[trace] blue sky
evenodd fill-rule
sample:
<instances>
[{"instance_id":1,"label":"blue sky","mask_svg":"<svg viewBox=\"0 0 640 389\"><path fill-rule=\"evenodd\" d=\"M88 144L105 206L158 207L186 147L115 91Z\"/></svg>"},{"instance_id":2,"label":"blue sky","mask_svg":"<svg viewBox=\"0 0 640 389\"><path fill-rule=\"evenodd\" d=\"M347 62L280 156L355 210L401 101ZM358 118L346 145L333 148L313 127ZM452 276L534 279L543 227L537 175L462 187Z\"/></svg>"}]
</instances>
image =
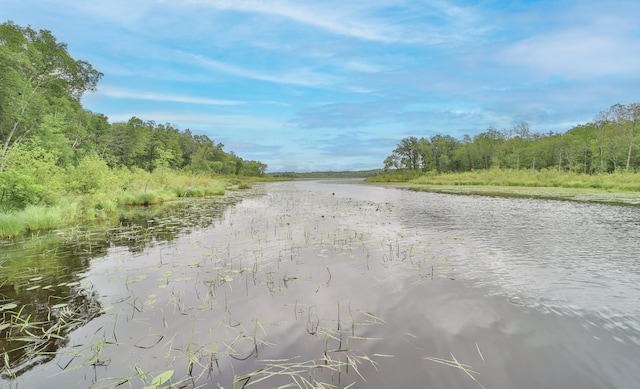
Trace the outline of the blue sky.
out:
<instances>
[{"instance_id":1,"label":"blue sky","mask_svg":"<svg viewBox=\"0 0 640 389\"><path fill-rule=\"evenodd\" d=\"M0 0L0 20L50 30L75 58L87 61L104 74L97 91L82 98L85 108L108 115L110 122L126 121L133 116L205 134L243 158L267 162L270 171L354 170L378 168L403 137L449 134L459 139L491 128L506 129L526 120L535 132L565 131L577 124L591 121L598 112L616 103L640 102L640 0L608 0L472 1L450 0L325 0L319 1L231 0Z\"/></svg>"}]
</instances>

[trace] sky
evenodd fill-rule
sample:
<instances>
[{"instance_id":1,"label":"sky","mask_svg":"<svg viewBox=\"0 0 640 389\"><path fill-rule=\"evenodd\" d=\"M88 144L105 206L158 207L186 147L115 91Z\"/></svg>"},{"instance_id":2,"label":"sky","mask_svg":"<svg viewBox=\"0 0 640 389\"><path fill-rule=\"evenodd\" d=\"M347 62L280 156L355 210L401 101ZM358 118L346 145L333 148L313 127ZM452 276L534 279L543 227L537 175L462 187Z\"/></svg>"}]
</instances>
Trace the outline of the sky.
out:
<instances>
[{"instance_id":1,"label":"sky","mask_svg":"<svg viewBox=\"0 0 640 389\"><path fill-rule=\"evenodd\" d=\"M84 108L106 115L110 122L124 122L134 116L207 136L244 159L265 162L269 172L381 169L384 160L403 138L450 135L460 140L466 134L473 136L489 128L508 129L526 121L534 132L563 132L592 120L597 113L617 103L626 104L640 101L640 0L434 0L33 0L0 0L0 20L51 31L76 60L85 60L104 75L96 92L84 94L82 101Z\"/></svg>"}]
</instances>

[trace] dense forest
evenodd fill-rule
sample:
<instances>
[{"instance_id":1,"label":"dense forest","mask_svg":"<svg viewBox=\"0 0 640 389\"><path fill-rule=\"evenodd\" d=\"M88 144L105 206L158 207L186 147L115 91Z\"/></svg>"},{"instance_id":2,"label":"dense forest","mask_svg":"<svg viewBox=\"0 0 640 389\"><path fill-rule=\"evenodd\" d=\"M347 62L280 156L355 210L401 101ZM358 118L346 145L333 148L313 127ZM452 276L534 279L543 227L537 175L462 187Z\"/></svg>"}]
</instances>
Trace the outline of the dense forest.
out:
<instances>
[{"instance_id":1,"label":"dense forest","mask_svg":"<svg viewBox=\"0 0 640 389\"><path fill-rule=\"evenodd\" d=\"M265 174L266 165L257 161L246 161L231 152L225 152L221 143L217 143L205 135L195 135L189 129L182 131L170 124L161 124L133 117L126 122L110 123L105 115L84 109L80 102L83 94L96 90L99 81L103 75L87 62L73 59L68 52L65 44L57 41L50 31L19 26L9 21L0 25L0 211L25 208L29 204L50 204L63 193L96 190L96 180L107 172L121 171L151 173L161 169L192 174L218 175L257 176Z\"/></svg>"},{"instance_id":2,"label":"dense forest","mask_svg":"<svg viewBox=\"0 0 640 389\"><path fill-rule=\"evenodd\" d=\"M598 113L590 123L576 126L565 133L533 133L527 123L521 123L510 129L501 130L490 128L474 136L465 135L461 140L448 135L437 135L418 138L414 136L404 138L384 161L384 170L398 170L418 172L435 172L440 173L463 172L481 169L502 168L517 170L526 169L536 170L547 169L586 174L600 174L618 172L635 172L640 170L640 151L637 146L640 141L640 103L627 104L629 105L616 104Z\"/></svg>"}]
</instances>

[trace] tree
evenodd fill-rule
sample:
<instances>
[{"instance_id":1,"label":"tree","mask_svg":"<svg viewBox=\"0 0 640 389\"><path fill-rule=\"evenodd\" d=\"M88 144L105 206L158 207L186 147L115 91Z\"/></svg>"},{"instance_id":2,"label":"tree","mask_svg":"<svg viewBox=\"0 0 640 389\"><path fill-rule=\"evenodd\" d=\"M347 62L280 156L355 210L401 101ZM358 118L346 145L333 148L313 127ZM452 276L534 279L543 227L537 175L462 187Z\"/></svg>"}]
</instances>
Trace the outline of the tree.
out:
<instances>
[{"instance_id":1,"label":"tree","mask_svg":"<svg viewBox=\"0 0 640 389\"><path fill-rule=\"evenodd\" d=\"M608 139L606 131L608 125L610 121L610 115L608 110L604 110L599 112L596 116L593 121L598 148L600 172L602 175L605 171L605 157L606 143Z\"/></svg>"},{"instance_id":2,"label":"tree","mask_svg":"<svg viewBox=\"0 0 640 389\"><path fill-rule=\"evenodd\" d=\"M474 142L477 146L478 151L481 157L485 169L488 169L493 166L500 167L500 161L498 157L498 150L504 141L504 137L502 133L491 126L490 128L474 137Z\"/></svg>"},{"instance_id":3,"label":"tree","mask_svg":"<svg viewBox=\"0 0 640 389\"><path fill-rule=\"evenodd\" d=\"M240 174L246 176L264 176L267 166L268 165L257 161L251 160L249 161L245 161L241 169Z\"/></svg>"},{"instance_id":4,"label":"tree","mask_svg":"<svg viewBox=\"0 0 640 389\"><path fill-rule=\"evenodd\" d=\"M456 170L454 163L456 150L458 146L458 141L450 135L435 135L430 140L435 169L438 173L448 172Z\"/></svg>"},{"instance_id":5,"label":"tree","mask_svg":"<svg viewBox=\"0 0 640 389\"><path fill-rule=\"evenodd\" d=\"M0 171L4 170L9 148L27 139L41 128L41 124L46 114L53 114L56 99L68 99L79 101L85 92L94 90L103 73L94 70L88 62L74 60L69 54L65 44L57 42L49 30L35 30L29 27L24 28L9 22L0 24L0 100Z\"/></svg>"},{"instance_id":6,"label":"tree","mask_svg":"<svg viewBox=\"0 0 640 389\"><path fill-rule=\"evenodd\" d=\"M385 169L393 168L402 168L414 171L426 167L424 160L428 152L425 148L425 139L418 140L416 136L411 136L403 139L401 141L393 151L391 156L385 159Z\"/></svg>"},{"instance_id":7,"label":"tree","mask_svg":"<svg viewBox=\"0 0 640 389\"><path fill-rule=\"evenodd\" d=\"M629 173L632 157L632 153L635 141L636 134L640 125L640 104L635 103L627 105L616 104L611 107L612 115L617 125L621 127L623 133L627 140L627 145L626 164L625 171Z\"/></svg>"},{"instance_id":8,"label":"tree","mask_svg":"<svg viewBox=\"0 0 640 389\"><path fill-rule=\"evenodd\" d=\"M526 143L530 140L531 134L530 128L528 123L522 122L510 130L511 139L509 139L509 142L512 146L512 151L516 159L515 164L516 170L520 170L521 161L525 149Z\"/></svg>"}]
</instances>

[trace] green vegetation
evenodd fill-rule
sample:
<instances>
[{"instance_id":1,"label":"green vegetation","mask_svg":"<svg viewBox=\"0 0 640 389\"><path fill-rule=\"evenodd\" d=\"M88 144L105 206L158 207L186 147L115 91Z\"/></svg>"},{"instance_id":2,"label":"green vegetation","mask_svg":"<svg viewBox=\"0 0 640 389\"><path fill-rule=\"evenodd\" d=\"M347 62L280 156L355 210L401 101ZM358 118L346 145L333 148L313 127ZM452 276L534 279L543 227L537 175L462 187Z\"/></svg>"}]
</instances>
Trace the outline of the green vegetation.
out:
<instances>
[{"instance_id":1,"label":"green vegetation","mask_svg":"<svg viewBox=\"0 0 640 389\"><path fill-rule=\"evenodd\" d=\"M107 116L84 109L79 101L85 92L95 90L102 74L86 62L73 59L68 53L66 45L58 42L50 31L21 27L8 22L0 24L0 238L11 237L27 231L56 228L80 219L105 219L113 216L120 205L150 205L182 197L194 197L224 194L226 188L239 189L251 187L247 178L264 176L266 165L256 161L246 161L231 152L225 152L223 144L215 142L207 136L192 134L190 130L181 131L170 124L160 124L134 117L126 122L109 123ZM242 177L243 184L231 183L236 177Z\"/></svg>"},{"instance_id":2,"label":"green vegetation","mask_svg":"<svg viewBox=\"0 0 640 389\"><path fill-rule=\"evenodd\" d=\"M544 169L540 170L524 170L518 171L510 169L490 169L470 172L439 174L433 172L424 174L413 174L405 172L388 173L368 179L367 182L408 182L412 184L431 185L474 186L532 187L583 188L622 191L635 191L640 192L640 173L615 173L603 175L586 175L581 173L565 172Z\"/></svg>"},{"instance_id":3,"label":"green vegetation","mask_svg":"<svg viewBox=\"0 0 640 389\"><path fill-rule=\"evenodd\" d=\"M385 160L383 174L368 178L367 182L386 183L405 183L417 189L451 193L464 193L572 199L579 198L586 201L610 201L638 204L636 197L603 199L601 195L584 197L585 193L533 193L531 189L525 193L515 193L514 189L504 188L561 188L634 193L640 192L640 151L637 146L640 142L640 103L625 105L617 104L597 114L593 122L577 126L563 134L551 132L547 134L532 133L527 123L522 123L511 129L501 131L491 128L473 137L466 135L460 141L448 135L436 135L429 138L413 136L403 139ZM469 186L486 189L461 189Z\"/></svg>"},{"instance_id":4,"label":"green vegetation","mask_svg":"<svg viewBox=\"0 0 640 389\"><path fill-rule=\"evenodd\" d=\"M429 138L412 136L402 140L384 162L384 171L407 171L420 174L429 172L446 173L454 173L493 169L531 170L538 171L543 169L577 173L587 175L620 172L630 173L640 169L640 102L627 105L617 104L597 114L592 122L574 127L563 134L550 132L546 134L532 133L527 123L522 123L510 129L500 130L491 128L474 136L465 135L461 141L448 135L435 135Z\"/></svg>"}]
</instances>

